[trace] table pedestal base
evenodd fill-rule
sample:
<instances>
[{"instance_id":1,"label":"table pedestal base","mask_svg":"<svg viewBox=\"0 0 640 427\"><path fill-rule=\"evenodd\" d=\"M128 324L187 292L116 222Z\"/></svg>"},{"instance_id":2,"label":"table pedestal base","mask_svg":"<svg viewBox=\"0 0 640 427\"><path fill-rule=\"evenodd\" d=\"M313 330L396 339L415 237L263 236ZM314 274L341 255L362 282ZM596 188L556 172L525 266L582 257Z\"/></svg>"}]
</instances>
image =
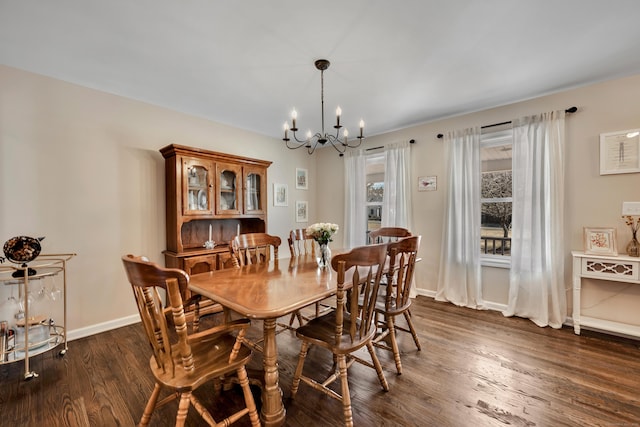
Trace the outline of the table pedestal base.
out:
<instances>
[{"instance_id":1,"label":"table pedestal base","mask_svg":"<svg viewBox=\"0 0 640 427\"><path fill-rule=\"evenodd\" d=\"M265 319L263 324L264 336L263 367L264 365L264 382L261 396L262 402L262 406L260 416L262 424L266 427L278 427L284 425L286 412L282 400L282 391L279 385L279 378L277 358L276 335L276 319Z\"/></svg>"}]
</instances>

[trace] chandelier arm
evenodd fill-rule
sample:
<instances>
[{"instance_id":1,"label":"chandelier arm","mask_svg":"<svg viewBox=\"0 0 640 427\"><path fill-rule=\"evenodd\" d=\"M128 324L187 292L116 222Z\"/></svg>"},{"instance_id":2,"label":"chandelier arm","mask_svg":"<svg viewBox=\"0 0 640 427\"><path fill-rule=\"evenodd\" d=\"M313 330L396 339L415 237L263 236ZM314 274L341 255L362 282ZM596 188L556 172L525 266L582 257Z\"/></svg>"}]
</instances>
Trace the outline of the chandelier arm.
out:
<instances>
[{"instance_id":1,"label":"chandelier arm","mask_svg":"<svg viewBox=\"0 0 640 427\"><path fill-rule=\"evenodd\" d=\"M364 137L357 137L357 143L352 145L353 144L348 142L346 145L345 143L345 147L350 148L356 148L360 146L362 142L362 139L364 139Z\"/></svg>"},{"instance_id":2,"label":"chandelier arm","mask_svg":"<svg viewBox=\"0 0 640 427\"><path fill-rule=\"evenodd\" d=\"M286 148L294 150L303 147L305 147L305 144L299 144L293 143L296 145L291 146L289 143L289 141L285 141L286 143Z\"/></svg>"},{"instance_id":3,"label":"chandelier arm","mask_svg":"<svg viewBox=\"0 0 640 427\"><path fill-rule=\"evenodd\" d=\"M307 139L301 139L303 140L298 139L298 138L295 131L293 132L293 136L295 140L296 141L301 144L305 144L307 141Z\"/></svg>"},{"instance_id":4,"label":"chandelier arm","mask_svg":"<svg viewBox=\"0 0 640 427\"><path fill-rule=\"evenodd\" d=\"M332 142L331 143L332 147L339 153L342 154L346 151L346 147L342 144L336 145L336 143Z\"/></svg>"},{"instance_id":5,"label":"chandelier arm","mask_svg":"<svg viewBox=\"0 0 640 427\"><path fill-rule=\"evenodd\" d=\"M328 135L327 139L328 141L335 150L342 154L345 151L346 147L342 141L338 138L335 137L331 135Z\"/></svg>"}]
</instances>

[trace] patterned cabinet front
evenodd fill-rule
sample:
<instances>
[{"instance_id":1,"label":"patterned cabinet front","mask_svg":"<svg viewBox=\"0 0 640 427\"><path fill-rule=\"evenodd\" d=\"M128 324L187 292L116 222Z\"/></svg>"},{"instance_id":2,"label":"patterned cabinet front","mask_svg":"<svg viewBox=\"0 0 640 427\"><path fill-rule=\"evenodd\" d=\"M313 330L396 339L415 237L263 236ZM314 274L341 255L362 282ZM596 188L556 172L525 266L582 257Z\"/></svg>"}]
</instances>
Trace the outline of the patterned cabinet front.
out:
<instances>
[{"instance_id":1,"label":"patterned cabinet front","mask_svg":"<svg viewBox=\"0 0 640 427\"><path fill-rule=\"evenodd\" d=\"M636 281L640 280L640 260L636 261L632 261L627 259L601 258L592 257L594 258L582 258L582 266L581 273L582 277L588 277L606 280L621 281Z\"/></svg>"}]
</instances>

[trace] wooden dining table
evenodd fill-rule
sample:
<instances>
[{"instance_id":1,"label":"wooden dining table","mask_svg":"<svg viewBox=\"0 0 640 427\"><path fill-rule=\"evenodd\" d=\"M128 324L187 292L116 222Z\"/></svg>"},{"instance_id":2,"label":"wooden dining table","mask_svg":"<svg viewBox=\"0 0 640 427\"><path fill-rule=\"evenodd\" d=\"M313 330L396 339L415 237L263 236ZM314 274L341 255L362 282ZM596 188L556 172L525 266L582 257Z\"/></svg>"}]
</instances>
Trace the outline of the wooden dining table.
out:
<instances>
[{"instance_id":1,"label":"wooden dining table","mask_svg":"<svg viewBox=\"0 0 640 427\"><path fill-rule=\"evenodd\" d=\"M248 265L238 268L226 269L191 275L189 287L191 291L211 299L249 319L263 320L263 359L264 377L262 395L261 421L265 427L284 425L286 412L282 398L282 391L279 384L278 359L276 340L276 322L279 318L334 295L337 289L337 273L330 268L319 268L315 257L310 255L303 255L295 257L273 260L268 263ZM350 277L345 277L345 284L351 281Z\"/></svg>"}]
</instances>

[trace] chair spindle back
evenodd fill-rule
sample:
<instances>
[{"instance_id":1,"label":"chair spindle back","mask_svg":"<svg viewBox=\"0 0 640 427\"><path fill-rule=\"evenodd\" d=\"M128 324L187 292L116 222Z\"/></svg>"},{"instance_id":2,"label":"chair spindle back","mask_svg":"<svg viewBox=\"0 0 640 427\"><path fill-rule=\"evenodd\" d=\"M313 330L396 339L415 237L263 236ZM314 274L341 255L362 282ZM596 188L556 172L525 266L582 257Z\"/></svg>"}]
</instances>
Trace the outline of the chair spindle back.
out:
<instances>
[{"instance_id":1,"label":"chair spindle back","mask_svg":"<svg viewBox=\"0 0 640 427\"><path fill-rule=\"evenodd\" d=\"M336 305L336 328L335 332L336 346L340 347L343 336L343 332L348 331L350 343L342 343L350 347L359 342L365 343L372 338L375 333L374 313L378 291L387 255L387 244L378 244L355 248L348 253L340 254L332 258L332 268L338 273L337 282ZM349 290L344 287L350 273L352 286Z\"/></svg>"},{"instance_id":2,"label":"chair spindle back","mask_svg":"<svg viewBox=\"0 0 640 427\"><path fill-rule=\"evenodd\" d=\"M291 257L302 255L309 255L315 256L315 242L313 238L306 235L306 229L295 229L291 230L288 241Z\"/></svg>"},{"instance_id":3,"label":"chair spindle back","mask_svg":"<svg viewBox=\"0 0 640 427\"><path fill-rule=\"evenodd\" d=\"M253 264L268 263L271 258L271 251L273 247L274 258L278 259L278 248L281 243L280 237L270 235L266 233L248 233L235 236L231 243L231 249L236 267Z\"/></svg>"},{"instance_id":4,"label":"chair spindle back","mask_svg":"<svg viewBox=\"0 0 640 427\"><path fill-rule=\"evenodd\" d=\"M399 227L383 227L369 232L369 240L370 244L387 243L397 241L402 238L407 237L412 235L408 229Z\"/></svg>"},{"instance_id":5,"label":"chair spindle back","mask_svg":"<svg viewBox=\"0 0 640 427\"><path fill-rule=\"evenodd\" d=\"M408 308L411 304L410 295L410 290L413 279L418 250L420 246L421 236L411 236L398 241L388 244L389 266L387 273L387 289L385 306L388 313L393 314L401 312Z\"/></svg>"}]
</instances>

